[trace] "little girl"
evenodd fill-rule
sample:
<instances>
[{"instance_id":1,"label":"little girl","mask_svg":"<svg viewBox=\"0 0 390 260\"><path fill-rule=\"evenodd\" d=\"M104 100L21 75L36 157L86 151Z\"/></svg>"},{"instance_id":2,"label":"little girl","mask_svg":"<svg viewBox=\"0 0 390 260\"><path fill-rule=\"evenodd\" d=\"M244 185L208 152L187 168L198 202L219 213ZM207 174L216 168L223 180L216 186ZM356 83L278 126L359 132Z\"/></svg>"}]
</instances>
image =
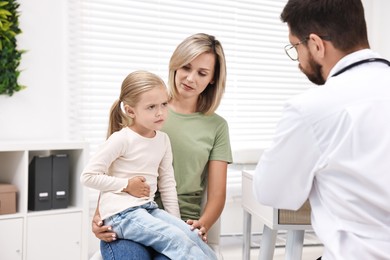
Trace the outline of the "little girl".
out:
<instances>
[{"instance_id":1,"label":"little girl","mask_svg":"<svg viewBox=\"0 0 390 260\"><path fill-rule=\"evenodd\" d=\"M111 107L108 132L108 138L99 151L92 157L82 173L80 180L84 185L101 191L99 201L99 211L105 225L110 225L120 239L128 239L152 247L157 251L172 259L216 259L214 252L201 238L196 230L191 231L190 226L180 219L176 188L172 163L172 154L170 141L168 135L160 131L167 116L168 93L163 80L156 75L145 71L135 71L127 76L122 84L120 96ZM159 209L153 199L158 186L163 204L166 211ZM149 185L139 185L140 182L144 182Z\"/></svg>"}]
</instances>

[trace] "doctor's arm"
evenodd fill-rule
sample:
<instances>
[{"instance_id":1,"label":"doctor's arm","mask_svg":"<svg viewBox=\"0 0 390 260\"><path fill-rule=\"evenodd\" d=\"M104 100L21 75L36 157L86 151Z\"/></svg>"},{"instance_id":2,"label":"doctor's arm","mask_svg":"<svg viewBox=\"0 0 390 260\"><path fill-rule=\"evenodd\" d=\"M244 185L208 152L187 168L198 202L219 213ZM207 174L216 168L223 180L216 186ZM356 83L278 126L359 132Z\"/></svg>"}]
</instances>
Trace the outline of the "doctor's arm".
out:
<instances>
[{"instance_id":1,"label":"doctor's arm","mask_svg":"<svg viewBox=\"0 0 390 260\"><path fill-rule=\"evenodd\" d=\"M312 127L305 122L299 112L290 106L286 106L282 118L278 124L276 129L276 133L272 145L263 154L259 161L255 170L253 182L253 189L256 199L261 203L275 208L279 208L297 210L307 199L311 189L314 176L314 168L319 156L319 151Z\"/></svg>"}]
</instances>

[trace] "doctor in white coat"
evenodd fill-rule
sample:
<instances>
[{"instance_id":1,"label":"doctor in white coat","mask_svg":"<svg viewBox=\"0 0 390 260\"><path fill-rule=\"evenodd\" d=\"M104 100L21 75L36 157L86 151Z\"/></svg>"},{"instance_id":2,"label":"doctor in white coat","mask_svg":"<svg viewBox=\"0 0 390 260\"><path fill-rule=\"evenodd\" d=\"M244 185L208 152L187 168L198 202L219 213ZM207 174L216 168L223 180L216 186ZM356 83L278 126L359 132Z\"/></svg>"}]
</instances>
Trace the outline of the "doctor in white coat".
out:
<instances>
[{"instance_id":1,"label":"doctor in white coat","mask_svg":"<svg viewBox=\"0 0 390 260\"><path fill-rule=\"evenodd\" d=\"M285 48L287 55L293 60L299 62L299 68L312 82L320 86L293 98L286 103L282 118L277 127L273 144L262 156L256 168L254 179L254 193L259 202L273 207L296 210L309 198L312 209L312 227L324 245L323 260L335 259L339 260L360 259L390 259L390 63L369 49L364 11L361 0L289 0L280 17L289 27L289 44Z\"/></svg>"}]
</instances>

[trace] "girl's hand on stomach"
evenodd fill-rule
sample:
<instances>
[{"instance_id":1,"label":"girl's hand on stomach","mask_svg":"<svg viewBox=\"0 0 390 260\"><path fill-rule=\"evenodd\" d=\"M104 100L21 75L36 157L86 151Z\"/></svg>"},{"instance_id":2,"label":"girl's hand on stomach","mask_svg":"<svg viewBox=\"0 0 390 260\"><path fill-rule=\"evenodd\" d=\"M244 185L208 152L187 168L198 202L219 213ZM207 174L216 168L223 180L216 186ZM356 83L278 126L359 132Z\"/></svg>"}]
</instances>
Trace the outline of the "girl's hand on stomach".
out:
<instances>
[{"instance_id":1,"label":"girl's hand on stomach","mask_svg":"<svg viewBox=\"0 0 390 260\"><path fill-rule=\"evenodd\" d=\"M146 183L146 178L142 176L138 176L128 179L128 183L127 187L122 190L122 192L125 192L135 197L141 198L144 197L149 197L150 193L150 188L149 184Z\"/></svg>"}]
</instances>

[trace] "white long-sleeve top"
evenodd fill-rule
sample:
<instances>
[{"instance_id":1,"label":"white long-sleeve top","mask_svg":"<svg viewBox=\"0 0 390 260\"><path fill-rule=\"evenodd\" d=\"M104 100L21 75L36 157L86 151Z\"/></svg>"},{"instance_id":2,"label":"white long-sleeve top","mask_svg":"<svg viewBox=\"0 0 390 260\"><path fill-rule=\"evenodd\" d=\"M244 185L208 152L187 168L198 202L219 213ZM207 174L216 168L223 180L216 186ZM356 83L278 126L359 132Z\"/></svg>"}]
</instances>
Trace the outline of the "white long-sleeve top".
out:
<instances>
[{"instance_id":1,"label":"white long-sleeve top","mask_svg":"<svg viewBox=\"0 0 390 260\"><path fill-rule=\"evenodd\" d=\"M101 191L99 203L99 211L102 219L105 219L128 208L141 205L154 200L154 196L158 186L165 210L175 216L180 217L175 181L172 163L172 154L170 141L168 135L160 131L156 131L156 135L152 138L147 138L140 135L127 127L112 134L100 148L98 152L92 157L81 175L80 180L85 186L96 189ZM150 193L149 197L138 198L121 191L127 187L128 179L136 176L142 176L146 178L146 182L150 185Z\"/></svg>"},{"instance_id":2,"label":"white long-sleeve top","mask_svg":"<svg viewBox=\"0 0 390 260\"><path fill-rule=\"evenodd\" d=\"M282 118L278 125L273 143L269 149L264 152L256 168L254 178L254 193L260 203L278 208L297 210L309 198L312 210L312 227L324 245L323 260L336 259L340 260L357 259L390 259L390 66L380 62L365 63L350 69L335 77L331 75L353 62L379 56L370 50L366 49L348 55L339 61L331 71L325 85L308 91L292 99L286 104Z\"/></svg>"}]
</instances>

